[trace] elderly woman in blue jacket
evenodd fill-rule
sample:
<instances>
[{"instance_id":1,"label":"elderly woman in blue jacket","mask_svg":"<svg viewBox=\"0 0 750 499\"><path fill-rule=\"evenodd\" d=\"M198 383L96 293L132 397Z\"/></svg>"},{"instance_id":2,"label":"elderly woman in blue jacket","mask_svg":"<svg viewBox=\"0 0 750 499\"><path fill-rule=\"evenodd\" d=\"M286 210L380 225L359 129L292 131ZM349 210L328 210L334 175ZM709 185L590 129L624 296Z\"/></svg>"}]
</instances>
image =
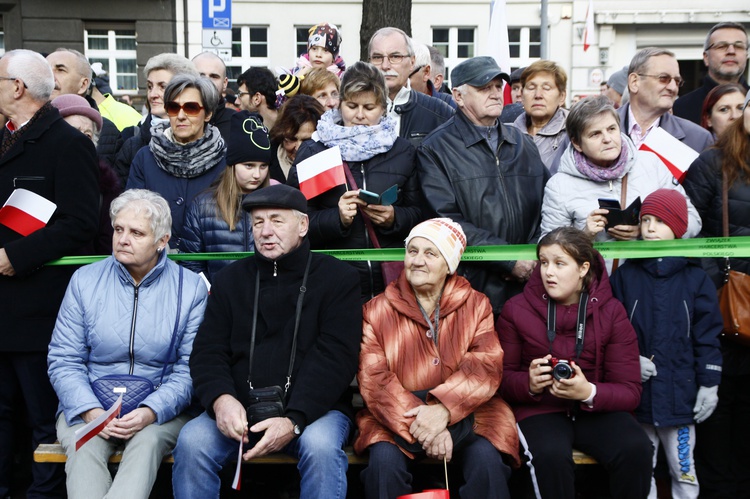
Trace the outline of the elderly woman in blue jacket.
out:
<instances>
[{"instance_id":1,"label":"elderly woman in blue jacket","mask_svg":"<svg viewBox=\"0 0 750 499\"><path fill-rule=\"evenodd\" d=\"M114 230L112 256L77 270L70 281L54 329L48 355L49 376L60 401L57 425L58 437L67 455L66 471L68 496L72 498L148 498L162 457L172 450L180 430L189 418L184 412L191 402L192 386L188 363L194 337L202 320L208 291L197 275L183 270L167 258L165 249L170 237L171 215L167 202L157 194L147 190L128 190L111 203L110 214ZM76 450L75 431L99 416L111 406L100 401L91 384L100 378L112 374L138 376L148 379L157 388L136 401L136 408L109 422L98 435ZM107 467L108 458L120 447L124 447L122 462L113 481Z\"/></svg>"}]
</instances>

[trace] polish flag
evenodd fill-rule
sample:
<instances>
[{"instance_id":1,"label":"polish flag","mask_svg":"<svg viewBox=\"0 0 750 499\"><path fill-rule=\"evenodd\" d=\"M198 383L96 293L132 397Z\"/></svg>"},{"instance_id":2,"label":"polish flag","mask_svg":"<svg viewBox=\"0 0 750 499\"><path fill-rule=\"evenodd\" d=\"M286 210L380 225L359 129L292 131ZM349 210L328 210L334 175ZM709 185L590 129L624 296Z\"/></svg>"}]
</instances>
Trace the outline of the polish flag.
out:
<instances>
[{"instance_id":1,"label":"polish flag","mask_svg":"<svg viewBox=\"0 0 750 499\"><path fill-rule=\"evenodd\" d=\"M236 468L233 480L231 487L235 490L239 491L241 487L241 474L243 450L243 446L244 434L242 439L240 440Z\"/></svg>"},{"instance_id":2,"label":"polish flag","mask_svg":"<svg viewBox=\"0 0 750 499\"><path fill-rule=\"evenodd\" d=\"M654 153L667 167L678 182L682 182L692 162L699 156L698 152L677 139L659 126L649 132L644 141L638 149Z\"/></svg>"},{"instance_id":3,"label":"polish flag","mask_svg":"<svg viewBox=\"0 0 750 499\"><path fill-rule=\"evenodd\" d=\"M589 0L585 22L585 26L583 36L583 47L585 53L591 45L596 43L596 35L594 17L593 0Z\"/></svg>"},{"instance_id":4,"label":"polish flag","mask_svg":"<svg viewBox=\"0 0 750 499\"><path fill-rule=\"evenodd\" d=\"M122 405L122 393L120 395L111 408L92 421L75 431L76 451L88 441L99 434L107 425L112 420L119 415Z\"/></svg>"},{"instance_id":5,"label":"polish flag","mask_svg":"<svg viewBox=\"0 0 750 499\"><path fill-rule=\"evenodd\" d=\"M313 198L335 187L346 183L342 157L338 145L319 153L301 162L297 166L297 173L301 191L308 200Z\"/></svg>"},{"instance_id":6,"label":"polish flag","mask_svg":"<svg viewBox=\"0 0 750 499\"><path fill-rule=\"evenodd\" d=\"M46 226L47 223L56 209L56 204L33 192L25 189L18 188L14 190L0 210L0 224L4 225L22 235L26 236Z\"/></svg>"}]
</instances>

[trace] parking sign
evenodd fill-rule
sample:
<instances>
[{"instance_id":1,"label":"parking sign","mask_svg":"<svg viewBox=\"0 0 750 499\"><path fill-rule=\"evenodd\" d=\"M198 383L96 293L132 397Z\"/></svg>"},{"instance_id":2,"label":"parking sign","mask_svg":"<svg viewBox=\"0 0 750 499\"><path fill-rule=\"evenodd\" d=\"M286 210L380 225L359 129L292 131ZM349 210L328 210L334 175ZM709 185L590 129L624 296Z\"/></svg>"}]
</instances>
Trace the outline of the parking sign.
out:
<instances>
[{"instance_id":1,"label":"parking sign","mask_svg":"<svg viewBox=\"0 0 750 499\"><path fill-rule=\"evenodd\" d=\"M204 30L210 29L215 30L229 30L232 28L231 17L231 0L202 0L203 14L202 18L204 22L202 26Z\"/></svg>"}]
</instances>

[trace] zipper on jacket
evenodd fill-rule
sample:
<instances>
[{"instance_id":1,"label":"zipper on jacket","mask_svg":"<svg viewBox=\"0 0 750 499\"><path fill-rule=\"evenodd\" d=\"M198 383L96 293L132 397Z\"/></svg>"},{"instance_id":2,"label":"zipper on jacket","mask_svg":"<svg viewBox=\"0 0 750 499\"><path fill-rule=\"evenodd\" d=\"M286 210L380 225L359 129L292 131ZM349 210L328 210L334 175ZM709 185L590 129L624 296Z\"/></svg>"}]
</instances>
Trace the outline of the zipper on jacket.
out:
<instances>
[{"instance_id":1,"label":"zipper on jacket","mask_svg":"<svg viewBox=\"0 0 750 499\"><path fill-rule=\"evenodd\" d=\"M370 297L374 299L374 279L372 263L369 259L365 262L367 263L370 286ZM364 163L361 162L359 166L362 177L361 189L367 190L367 185L364 168ZM366 243L365 249L366 248L372 247L372 243L369 238L369 234L366 227L364 232ZM375 230L373 225L373 231Z\"/></svg>"},{"instance_id":2,"label":"zipper on jacket","mask_svg":"<svg viewBox=\"0 0 750 499\"><path fill-rule=\"evenodd\" d=\"M612 193L614 191L613 187L613 183L612 180L609 180L609 189Z\"/></svg>"},{"instance_id":3,"label":"zipper on jacket","mask_svg":"<svg viewBox=\"0 0 750 499\"><path fill-rule=\"evenodd\" d=\"M138 303L139 285L135 285L134 290L134 294L133 311L131 321L131 326L129 348L129 355L130 361L129 374L133 376L134 370L134 341L137 312Z\"/></svg>"},{"instance_id":4,"label":"zipper on jacket","mask_svg":"<svg viewBox=\"0 0 750 499\"><path fill-rule=\"evenodd\" d=\"M638 301L639 300L635 300L634 304L629 317L629 321L632 323L635 312L637 307Z\"/></svg>"},{"instance_id":5,"label":"zipper on jacket","mask_svg":"<svg viewBox=\"0 0 750 499\"><path fill-rule=\"evenodd\" d=\"M690 326L691 322L690 317L689 308L685 300L683 300L683 303L685 311L686 316L687 332L687 338L689 339L691 335L691 331Z\"/></svg>"},{"instance_id":6,"label":"zipper on jacket","mask_svg":"<svg viewBox=\"0 0 750 499\"><path fill-rule=\"evenodd\" d=\"M276 277L277 277L277 263L278 262L274 261L274 267L273 276Z\"/></svg>"}]
</instances>

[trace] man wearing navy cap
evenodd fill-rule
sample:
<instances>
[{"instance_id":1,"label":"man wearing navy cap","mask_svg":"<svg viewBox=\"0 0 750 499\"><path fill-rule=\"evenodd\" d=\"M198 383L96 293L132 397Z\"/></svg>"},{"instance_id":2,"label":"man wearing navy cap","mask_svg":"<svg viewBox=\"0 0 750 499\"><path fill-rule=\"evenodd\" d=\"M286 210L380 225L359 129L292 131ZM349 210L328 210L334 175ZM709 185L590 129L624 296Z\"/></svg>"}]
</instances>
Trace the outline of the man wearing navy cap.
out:
<instances>
[{"instance_id":1,"label":"man wearing navy cap","mask_svg":"<svg viewBox=\"0 0 750 499\"><path fill-rule=\"evenodd\" d=\"M500 123L499 118L503 108L503 80L509 81L509 76L501 70L493 58L484 56L465 60L450 72L454 98L458 106L457 114L424 140L418 151L418 169L424 195L433 216L450 218L461 225L466 234L469 246L537 243L544 187L549 176L532 139L511 126ZM474 288L487 294L497 315L508 298L520 292L534 267L534 261L464 263L458 269L468 279Z\"/></svg>"},{"instance_id":2,"label":"man wearing navy cap","mask_svg":"<svg viewBox=\"0 0 750 499\"><path fill-rule=\"evenodd\" d=\"M301 477L301 498L345 498L347 489L346 475L348 460L343 448L351 433L353 412L347 389L356 372L362 329L359 275L352 267L330 256L312 253L306 235L308 230L307 201L299 190L279 183L254 191L243 199L243 208L251 213L256 254L234 263L216 273L204 319L196 336L190 361L194 390L206 412L186 425L181 432L174 453L173 487L176 499L218 497L220 488L219 470L226 464L235 464L241 440L245 460L275 452L283 452L298 458ZM279 387L280 414L267 419L259 418L249 424L247 407L255 415L259 406L253 404L250 389Z\"/></svg>"}]
</instances>

